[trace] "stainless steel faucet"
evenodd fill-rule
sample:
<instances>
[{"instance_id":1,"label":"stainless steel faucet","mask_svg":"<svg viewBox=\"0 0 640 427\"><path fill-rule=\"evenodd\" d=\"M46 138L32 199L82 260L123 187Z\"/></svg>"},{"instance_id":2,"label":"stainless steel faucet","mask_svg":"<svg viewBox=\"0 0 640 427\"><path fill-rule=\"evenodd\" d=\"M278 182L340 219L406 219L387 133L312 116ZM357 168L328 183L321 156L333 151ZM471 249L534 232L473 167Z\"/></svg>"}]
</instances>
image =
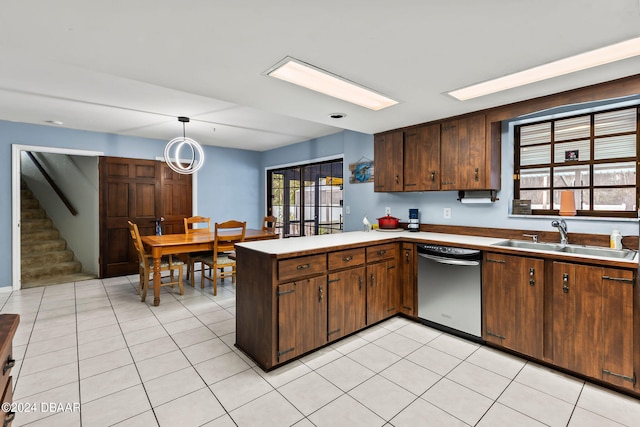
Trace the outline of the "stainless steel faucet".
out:
<instances>
[{"instance_id":1,"label":"stainless steel faucet","mask_svg":"<svg viewBox=\"0 0 640 427\"><path fill-rule=\"evenodd\" d=\"M561 238L560 244L563 246L567 244L568 244L568 236L567 225L564 219L560 219L562 220L556 220L552 221L551 225L554 227L558 228Z\"/></svg>"}]
</instances>

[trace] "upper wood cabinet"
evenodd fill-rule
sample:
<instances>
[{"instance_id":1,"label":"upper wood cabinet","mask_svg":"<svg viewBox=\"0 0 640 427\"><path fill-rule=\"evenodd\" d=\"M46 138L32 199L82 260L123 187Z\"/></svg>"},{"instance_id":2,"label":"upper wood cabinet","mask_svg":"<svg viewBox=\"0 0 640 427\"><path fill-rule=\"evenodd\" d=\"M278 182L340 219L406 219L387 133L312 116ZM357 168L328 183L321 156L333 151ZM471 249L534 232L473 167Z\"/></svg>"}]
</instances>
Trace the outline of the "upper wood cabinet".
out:
<instances>
[{"instance_id":1,"label":"upper wood cabinet","mask_svg":"<svg viewBox=\"0 0 640 427\"><path fill-rule=\"evenodd\" d=\"M499 176L496 180L495 174L500 172L499 161L499 134L494 128L488 137L487 134L486 115L478 115L465 118L443 122L441 126L441 167L442 171L440 186L441 190L480 190L499 189Z\"/></svg>"},{"instance_id":2,"label":"upper wood cabinet","mask_svg":"<svg viewBox=\"0 0 640 427\"><path fill-rule=\"evenodd\" d=\"M375 163L374 176L374 190L378 192L394 192L403 191L403 132L399 131L387 134L375 136L374 143L374 159Z\"/></svg>"},{"instance_id":3,"label":"upper wood cabinet","mask_svg":"<svg viewBox=\"0 0 640 427\"><path fill-rule=\"evenodd\" d=\"M403 155L404 177L403 184L404 191L427 191L440 189L440 126L436 124L404 131L404 146Z\"/></svg>"},{"instance_id":4,"label":"upper wood cabinet","mask_svg":"<svg viewBox=\"0 0 640 427\"><path fill-rule=\"evenodd\" d=\"M374 139L375 173L375 191L382 192L452 190L500 190L500 150L501 128L500 122L486 124L486 115L482 114L376 135Z\"/></svg>"}]
</instances>

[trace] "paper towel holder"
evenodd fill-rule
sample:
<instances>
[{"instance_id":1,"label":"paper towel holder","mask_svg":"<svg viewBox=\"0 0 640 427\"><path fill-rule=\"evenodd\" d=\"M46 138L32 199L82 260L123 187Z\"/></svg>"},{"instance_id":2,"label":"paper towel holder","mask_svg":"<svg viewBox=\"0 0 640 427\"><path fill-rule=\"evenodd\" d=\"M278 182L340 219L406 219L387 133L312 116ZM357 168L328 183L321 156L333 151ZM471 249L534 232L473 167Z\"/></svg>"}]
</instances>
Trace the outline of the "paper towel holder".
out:
<instances>
[{"instance_id":1,"label":"paper towel holder","mask_svg":"<svg viewBox=\"0 0 640 427\"><path fill-rule=\"evenodd\" d=\"M478 191L475 193L485 193L481 195L474 197L469 197L466 193L471 191L464 190L460 190L458 193L458 200L462 203L492 203L498 200L497 194L497 190Z\"/></svg>"}]
</instances>

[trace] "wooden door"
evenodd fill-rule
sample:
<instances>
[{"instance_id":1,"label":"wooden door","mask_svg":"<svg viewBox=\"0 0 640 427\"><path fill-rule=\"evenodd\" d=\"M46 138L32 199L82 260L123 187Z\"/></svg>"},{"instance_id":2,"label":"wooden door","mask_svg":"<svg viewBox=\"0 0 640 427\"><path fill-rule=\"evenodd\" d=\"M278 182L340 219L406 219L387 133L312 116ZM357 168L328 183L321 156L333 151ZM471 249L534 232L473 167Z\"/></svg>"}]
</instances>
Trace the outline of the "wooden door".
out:
<instances>
[{"instance_id":1,"label":"wooden door","mask_svg":"<svg viewBox=\"0 0 640 427\"><path fill-rule=\"evenodd\" d=\"M128 221L136 223L142 235L155 234L155 220L164 216L163 232L181 232L183 228L182 217L191 216L191 175L179 176L160 161L111 157L101 157L99 161L100 191L99 223L100 235L100 277L110 277L138 273L138 260L129 236Z\"/></svg>"},{"instance_id":2,"label":"wooden door","mask_svg":"<svg viewBox=\"0 0 640 427\"><path fill-rule=\"evenodd\" d=\"M188 174L181 174L177 173L167 166L165 162L160 162L160 175L161 197L160 217L164 218L163 225L163 232L166 234L184 233L184 218L192 216L192 175Z\"/></svg>"},{"instance_id":3,"label":"wooden door","mask_svg":"<svg viewBox=\"0 0 640 427\"><path fill-rule=\"evenodd\" d=\"M440 189L440 125L436 124L409 130L404 132L404 163L403 167L404 173L404 191L427 191Z\"/></svg>"},{"instance_id":4,"label":"wooden door","mask_svg":"<svg viewBox=\"0 0 640 427\"><path fill-rule=\"evenodd\" d=\"M335 273L329 274L327 283L328 303L328 329L327 336L329 341L341 338L365 327L366 323L366 302L365 271L364 267L358 267Z\"/></svg>"},{"instance_id":5,"label":"wooden door","mask_svg":"<svg viewBox=\"0 0 640 427\"><path fill-rule=\"evenodd\" d=\"M379 192L390 192L403 191L403 131L399 131L391 133L376 136L374 143L374 191Z\"/></svg>"}]
</instances>

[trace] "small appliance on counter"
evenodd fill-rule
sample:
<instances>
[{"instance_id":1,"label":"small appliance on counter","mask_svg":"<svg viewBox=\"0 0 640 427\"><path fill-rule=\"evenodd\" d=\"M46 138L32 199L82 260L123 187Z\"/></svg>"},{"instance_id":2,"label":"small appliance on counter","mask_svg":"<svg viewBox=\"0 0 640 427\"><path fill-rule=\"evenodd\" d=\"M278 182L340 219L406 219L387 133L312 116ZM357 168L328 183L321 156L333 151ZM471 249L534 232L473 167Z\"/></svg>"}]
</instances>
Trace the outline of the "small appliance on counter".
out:
<instances>
[{"instance_id":1,"label":"small appliance on counter","mask_svg":"<svg viewBox=\"0 0 640 427\"><path fill-rule=\"evenodd\" d=\"M412 208L414 209L409 209L409 215L408 230L414 232L418 232L420 228L419 219L419 210L416 208Z\"/></svg>"}]
</instances>

